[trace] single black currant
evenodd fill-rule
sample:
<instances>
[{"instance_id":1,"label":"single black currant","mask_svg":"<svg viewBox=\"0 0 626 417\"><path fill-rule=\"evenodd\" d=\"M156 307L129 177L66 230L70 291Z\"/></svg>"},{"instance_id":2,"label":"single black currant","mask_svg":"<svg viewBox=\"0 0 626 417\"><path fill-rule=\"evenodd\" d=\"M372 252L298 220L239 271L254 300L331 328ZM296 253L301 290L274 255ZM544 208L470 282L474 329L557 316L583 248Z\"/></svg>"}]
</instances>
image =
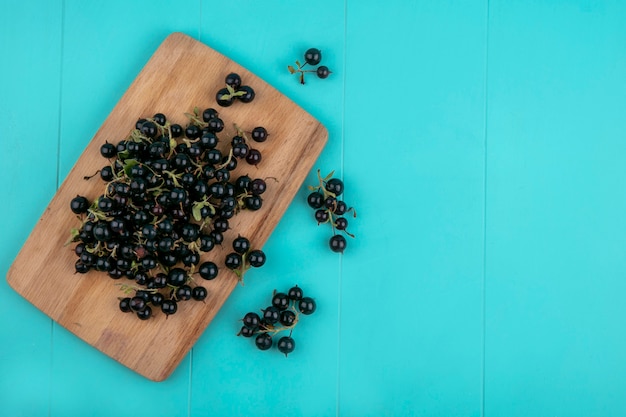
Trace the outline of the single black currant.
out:
<instances>
[{"instance_id":1,"label":"single black currant","mask_svg":"<svg viewBox=\"0 0 626 417\"><path fill-rule=\"evenodd\" d=\"M229 73L225 78L225 83L231 87L236 90L240 87L242 82L241 78L238 74L234 73Z\"/></svg>"},{"instance_id":2,"label":"single black currant","mask_svg":"<svg viewBox=\"0 0 626 417\"><path fill-rule=\"evenodd\" d=\"M193 299L197 301L202 301L206 299L208 295L208 292L206 288L201 286L197 286L192 289L192 293L191 294Z\"/></svg>"},{"instance_id":3,"label":"single black currant","mask_svg":"<svg viewBox=\"0 0 626 417\"><path fill-rule=\"evenodd\" d=\"M272 347L273 343L271 335L267 333L261 333L256 336L255 340L255 344L257 348L263 351L270 349Z\"/></svg>"},{"instance_id":4,"label":"single black currant","mask_svg":"<svg viewBox=\"0 0 626 417\"><path fill-rule=\"evenodd\" d=\"M294 351L295 347L295 341L292 337L288 336L283 336L278 340L277 345L278 350L286 356Z\"/></svg>"},{"instance_id":5,"label":"single black currant","mask_svg":"<svg viewBox=\"0 0 626 417\"><path fill-rule=\"evenodd\" d=\"M268 132L267 131L264 127L260 126L259 126L257 127L256 127L252 130L251 135L252 140L253 140L257 142L265 142L268 136Z\"/></svg>"},{"instance_id":6,"label":"single black currant","mask_svg":"<svg viewBox=\"0 0 626 417\"><path fill-rule=\"evenodd\" d=\"M340 235L337 234L332 236L329 241L329 245L331 250L338 253L343 253L347 245L347 242L344 236Z\"/></svg>"},{"instance_id":7,"label":"single black currant","mask_svg":"<svg viewBox=\"0 0 626 417\"><path fill-rule=\"evenodd\" d=\"M231 270L235 270L241 267L242 263L242 255L238 253L234 252L226 255L225 262L225 266Z\"/></svg>"},{"instance_id":8,"label":"single black currant","mask_svg":"<svg viewBox=\"0 0 626 417\"><path fill-rule=\"evenodd\" d=\"M232 245L233 245L233 249L236 253L243 254L249 251L250 247L250 241L246 238L242 236L238 236L238 237L234 239Z\"/></svg>"},{"instance_id":9,"label":"single black currant","mask_svg":"<svg viewBox=\"0 0 626 417\"><path fill-rule=\"evenodd\" d=\"M260 317L257 313L253 312L248 312L250 313L246 313L242 320L243 321L243 325L249 328L254 329L258 328L261 322L261 318Z\"/></svg>"},{"instance_id":10,"label":"single black currant","mask_svg":"<svg viewBox=\"0 0 626 417\"><path fill-rule=\"evenodd\" d=\"M327 66L320 66L316 69L316 73L317 75L320 79L324 79L326 78L330 75L331 71L329 70Z\"/></svg>"},{"instance_id":11,"label":"single black currant","mask_svg":"<svg viewBox=\"0 0 626 417\"><path fill-rule=\"evenodd\" d=\"M282 310L286 310L289 306L290 302L289 298L287 294L280 292L276 292L278 293L275 293L272 299L272 305L278 309L282 311Z\"/></svg>"},{"instance_id":12,"label":"single black currant","mask_svg":"<svg viewBox=\"0 0 626 417\"><path fill-rule=\"evenodd\" d=\"M299 301L298 306L298 310L303 314L308 315L313 314L316 310L316 302L310 297L304 297L300 300Z\"/></svg>"},{"instance_id":13,"label":"single black currant","mask_svg":"<svg viewBox=\"0 0 626 417\"><path fill-rule=\"evenodd\" d=\"M295 287L290 288L287 294L289 299L296 301L301 300L303 297L303 292L301 288L296 285Z\"/></svg>"},{"instance_id":14,"label":"single black currant","mask_svg":"<svg viewBox=\"0 0 626 417\"><path fill-rule=\"evenodd\" d=\"M75 214L79 214L86 213L89 207L89 202L87 198L83 196L78 195L72 199L70 203L70 205L71 211L75 213Z\"/></svg>"},{"instance_id":15,"label":"single black currant","mask_svg":"<svg viewBox=\"0 0 626 417\"><path fill-rule=\"evenodd\" d=\"M321 52L319 49L315 48L310 48L304 53L305 62L310 65L318 65L320 62L322 58Z\"/></svg>"},{"instance_id":16,"label":"single black currant","mask_svg":"<svg viewBox=\"0 0 626 417\"><path fill-rule=\"evenodd\" d=\"M262 250L256 249L254 250L250 250L247 255L247 260L250 265L251 266L256 268L261 267L265 264L266 260L266 256L264 252Z\"/></svg>"},{"instance_id":17,"label":"single black currant","mask_svg":"<svg viewBox=\"0 0 626 417\"><path fill-rule=\"evenodd\" d=\"M293 311L289 310L284 310L280 312L280 316L279 320L282 325L286 327L291 327L295 325L297 320L296 314Z\"/></svg>"}]
</instances>

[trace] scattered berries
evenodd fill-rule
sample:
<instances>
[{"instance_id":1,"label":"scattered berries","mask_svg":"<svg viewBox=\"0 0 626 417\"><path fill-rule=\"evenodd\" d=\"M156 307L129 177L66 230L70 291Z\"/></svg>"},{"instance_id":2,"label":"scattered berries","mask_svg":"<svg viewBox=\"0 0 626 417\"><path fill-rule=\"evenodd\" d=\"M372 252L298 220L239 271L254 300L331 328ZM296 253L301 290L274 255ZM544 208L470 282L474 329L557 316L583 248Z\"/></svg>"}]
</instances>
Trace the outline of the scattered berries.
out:
<instances>
[{"instance_id":1,"label":"scattered berries","mask_svg":"<svg viewBox=\"0 0 626 417\"><path fill-rule=\"evenodd\" d=\"M294 329L299 322L300 315L312 315L316 309L316 304L313 298L306 296L301 288L296 285L285 292L274 291L271 300L271 305L262 310L260 315L255 312L247 312L242 319L243 324L238 335L248 338L255 336L255 344L258 349L263 351L271 349L274 345L274 339L280 334L288 332L288 335L280 337L275 345L278 351L286 356L293 352L296 345L292 334Z\"/></svg>"},{"instance_id":2,"label":"scattered berries","mask_svg":"<svg viewBox=\"0 0 626 417\"><path fill-rule=\"evenodd\" d=\"M314 69L305 69L307 65L315 67L322 61L322 54L320 50L316 48L309 48L304 55L305 62L303 64L298 60L295 61L295 67L291 65L288 65L288 71L292 74L299 74L299 80L301 84L305 84L305 73L314 73L321 79L325 79L332 73L327 66L320 66Z\"/></svg>"},{"instance_id":3,"label":"scattered berries","mask_svg":"<svg viewBox=\"0 0 626 417\"><path fill-rule=\"evenodd\" d=\"M330 249L334 252L339 253L343 253L347 246L347 240L343 235L354 237L348 230L348 221L345 215L351 212L355 218L357 213L352 207L348 207L346 203L341 199L344 191L344 184L342 180L333 176L335 171L329 173L326 177L322 178L319 169L317 173L319 183L315 186L308 186L310 192L307 197L307 204L314 210L314 217L318 224L328 223L332 226L333 233L328 242Z\"/></svg>"}]
</instances>

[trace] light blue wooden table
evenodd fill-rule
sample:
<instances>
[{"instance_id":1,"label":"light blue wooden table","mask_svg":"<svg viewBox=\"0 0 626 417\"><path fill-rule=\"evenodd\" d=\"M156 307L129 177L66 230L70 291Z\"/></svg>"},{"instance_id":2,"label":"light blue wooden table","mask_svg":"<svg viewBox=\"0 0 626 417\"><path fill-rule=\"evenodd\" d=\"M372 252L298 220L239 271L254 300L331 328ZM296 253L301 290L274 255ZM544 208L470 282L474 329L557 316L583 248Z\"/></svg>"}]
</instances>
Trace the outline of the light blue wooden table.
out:
<instances>
[{"instance_id":1,"label":"light blue wooden table","mask_svg":"<svg viewBox=\"0 0 626 417\"><path fill-rule=\"evenodd\" d=\"M57 188L110 111L160 42L171 32L183 31L254 71L327 125L330 141L316 164L322 171L335 170L346 182L346 196L360 216L350 225L356 236L342 257L323 246L329 230L317 227L305 202L307 191L304 186L265 247L269 260L265 267L250 274L246 286L236 291L173 375L163 383L151 382L116 363L54 323L0 281L0 415L5 416L465 416L626 416L626 1L608 0L309 1L246 1L174 0L89 2L73 0L0 1L0 142L4 157L0 164L0 272L3 277ZM296 282L317 298L319 310L297 330L298 349L288 358L259 351L235 335L241 315L262 305L273 288L287 288ZM310 46L320 47L333 75L301 86L285 69Z\"/></svg>"}]
</instances>

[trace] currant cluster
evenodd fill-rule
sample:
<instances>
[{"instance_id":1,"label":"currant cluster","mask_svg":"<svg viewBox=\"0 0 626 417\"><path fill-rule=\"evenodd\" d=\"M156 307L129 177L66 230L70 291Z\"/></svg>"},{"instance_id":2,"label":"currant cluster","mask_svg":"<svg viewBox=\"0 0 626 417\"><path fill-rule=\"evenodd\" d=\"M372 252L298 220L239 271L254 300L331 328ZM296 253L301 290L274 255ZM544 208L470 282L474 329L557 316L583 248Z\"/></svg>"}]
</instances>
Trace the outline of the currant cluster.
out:
<instances>
[{"instance_id":1,"label":"currant cluster","mask_svg":"<svg viewBox=\"0 0 626 417\"><path fill-rule=\"evenodd\" d=\"M296 66L288 65L288 71L292 74L299 74L299 79L301 84L305 84L305 73L310 73L314 72L321 79L326 79L331 73L328 67L321 65L314 69L305 69L306 65L315 66L321 62L322 56L321 51L316 48L309 48L304 55L305 61L303 65L299 60L294 61Z\"/></svg>"},{"instance_id":2,"label":"currant cluster","mask_svg":"<svg viewBox=\"0 0 626 417\"><path fill-rule=\"evenodd\" d=\"M347 213L352 213L353 217L356 217L356 212L353 207L348 207L346 203L341 199L344 189L344 182L338 178L333 177L334 170L322 179L319 169L317 173L319 183L315 186L308 187L311 192L307 198L308 205L315 210L315 218L319 225L323 223L328 223L332 226L333 234L329 241L330 249L335 252L342 253L347 246L347 242L344 236L344 234L353 238L355 236L347 231L348 221L346 217Z\"/></svg>"},{"instance_id":3,"label":"currant cluster","mask_svg":"<svg viewBox=\"0 0 626 417\"><path fill-rule=\"evenodd\" d=\"M164 114L159 113L150 118L140 118L126 138L115 144L107 142L101 146L100 153L109 162L97 172L105 184L103 193L91 201L81 194L71 200L70 208L80 219L80 226L72 230L70 242L77 242L74 250L78 258L75 264L75 271L82 274L92 270L105 272L113 279L128 278L132 284L120 284L126 295L119 300L119 310L136 313L141 320L151 317L155 307L167 315L176 313L179 302L192 299L202 301L208 297L208 290L193 279L196 274L205 280L216 279L219 271L219 265L205 255L224 242L224 235L230 228L229 219L243 211L255 211L261 209L267 185L265 179L233 174L241 160L253 166L261 162L260 152L255 156L247 133L237 127L231 142L220 150L218 135L224 128L224 123L215 109L209 108L201 112L196 108L185 126L169 122ZM266 255L260 250L246 252L247 263L261 266ZM268 133L262 126L249 131L253 141L263 142ZM246 238L238 236L236 242L245 240L250 244ZM228 258L223 263L230 268Z\"/></svg>"},{"instance_id":4,"label":"currant cluster","mask_svg":"<svg viewBox=\"0 0 626 417\"><path fill-rule=\"evenodd\" d=\"M263 266L266 261L266 257L263 251L258 249L252 249L250 242L248 239L242 236L239 236L232 241L233 252L226 255L225 262L225 266L233 271L242 283L245 271L252 267L257 268Z\"/></svg>"},{"instance_id":5,"label":"currant cluster","mask_svg":"<svg viewBox=\"0 0 626 417\"><path fill-rule=\"evenodd\" d=\"M275 344L276 348L286 356L295 350L295 341L292 336L293 330L299 321L300 315L312 315L316 309L316 303L313 298L305 296L301 288L296 285L287 292L273 292L271 304L262 310L260 314L253 312L246 313L242 320L243 324L237 336L250 338L255 336L255 344L259 350L270 350L274 345L274 340L280 333L288 331L288 335L280 337Z\"/></svg>"},{"instance_id":6,"label":"currant cluster","mask_svg":"<svg viewBox=\"0 0 626 417\"><path fill-rule=\"evenodd\" d=\"M225 84L227 85L216 93L216 100L219 105L223 107L231 106L236 100L238 100L244 103L250 103L255 97L255 91L250 86L242 85L242 80L239 74L231 73L225 77Z\"/></svg>"}]
</instances>

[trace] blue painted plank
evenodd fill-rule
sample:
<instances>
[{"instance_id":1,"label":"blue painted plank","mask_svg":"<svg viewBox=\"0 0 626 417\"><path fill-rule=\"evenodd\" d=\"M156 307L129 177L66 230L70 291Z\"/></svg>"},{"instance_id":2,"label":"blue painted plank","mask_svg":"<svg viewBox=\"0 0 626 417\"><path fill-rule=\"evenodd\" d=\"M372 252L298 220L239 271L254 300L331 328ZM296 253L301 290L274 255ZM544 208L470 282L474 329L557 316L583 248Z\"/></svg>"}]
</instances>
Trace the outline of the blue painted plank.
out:
<instances>
[{"instance_id":1,"label":"blue painted plank","mask_svg":"<svg viewBox=\"0 0 626 417\"><path fill-rule=\"evenodd\" d=\"M165 0L133 2L115 1L100 4L67 0L65 4L61 114L60 179L64 179L97 130L155 50L167 35L175 31L181 31L198 36L200 3L194 0L181 2ZM190 377L189 360L185 359L169 379L161 383L154 383L129 370L83 342L56 324L53 333L53 350L51 415L56 416L91 414L96 416L123 415L131 413L165 414L169 416L188 416L189 381ZM122 138L111 138L116 141Z\"/></svg>"},{"instance_id":2,"label":"blue painted plank","mask_svg":"<svg viewBox=\"0 0 626 417\"><path fill-rule=\"evenodd\" d=\"M51 321L11 289L4 279L13 260L56 190L59 106L61 31L61 1L49 1L34 7L30 4L17 2L2 5L3 22L0 26L0 50L4 59L0 71L0 140L4 157L0 169L2 200L0 207L0 227L2 234L0 241L0 293L4 314L0 315L0 387L3 415L20 416L47 415L49 410L51 354ZM46 271L41 271L44 280Z\"/></svg>"},{"instance_id":3,"label":"blue painted plank","mask_svg":"<svg viewBox=\"0 0 626 417\"><path fill-rule=\"evenodd\" d=\"M351 240L342 260L339 415L351 416L480 415L482 400L482 338L484 131L487 8L485 1L386 2L384 8L372 1L348 1L347 10L344 177L346 200L357 209L358 217L352 221L355 239Z\"/></svg>"},{"instance_id":4,"label":"blue painted plank","mask_svg":"<svg viewBox=\"0 0 626 417\"><path fill-rule=\"evenodd\" d=\"M337 402L338 318L340 259L326 248L327 228L317 226L311 210L306 204L307 188L303 186L264 247L268 260L265 267L247 272L245 285L237 288L193 349L191 408L192 415L208 415L220 416L243 415L267 416L280 414L303 415L335 415ZM270 4L244 1L236 7L237 33L224 29L233 10L231 2L203 2L202 41L250 70L285 94L322 122L329 131L329 141L316 166L324 170L339 169L341 164L342 138L344 23L344 5L340 2L326 0L319 2ZM297 349L286 358L275 350L263 352L256 349L253 341L236 336L244 314L264 308L270 303L272 290L286 291L296 283L317 300L318 309L314 315L302 318L293 333ZM303 86L286 69L310 47L322 49L323 62L335 72L327 79L322 81L309 74ZM314 170L306 180L313 184L316 178Z\"/></svg>"},{"instance_id":5,"label":"blue painted plank","mask_svg":"<svg viewBox=\"0 0 626 417\"><path fill-rule=\"evenodd\" d=\"M626 307L622 298L626 290L624 246L626 242L626 197L623 191L626 178L626 127L623 122L626 108L626 56L625 3L617 1L578 1L536 2L490 1L489 47L487 184L486 344L485 415L532 416L620 416L626 414L626 362L623 355L626 350Z\"/></svg>"}]
</instances>

